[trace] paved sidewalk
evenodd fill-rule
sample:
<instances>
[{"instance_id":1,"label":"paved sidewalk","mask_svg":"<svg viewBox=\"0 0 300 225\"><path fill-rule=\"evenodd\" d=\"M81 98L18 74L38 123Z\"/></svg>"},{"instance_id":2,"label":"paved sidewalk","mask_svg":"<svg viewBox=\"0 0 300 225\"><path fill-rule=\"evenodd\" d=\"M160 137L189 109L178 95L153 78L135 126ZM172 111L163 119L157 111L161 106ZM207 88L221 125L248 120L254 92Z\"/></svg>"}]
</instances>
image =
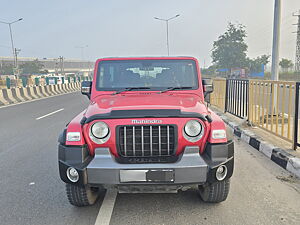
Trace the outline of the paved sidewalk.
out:
<instances>
[{"instance_id":1,"label":"paved sidewalk","mask_svg":"<svg viewBox=\"0 0 300 225\"><path fill-rule=\"evenodd\" d=\"M225 113L212 106L209 107L220 116L229 126L233 131L235 135L250 145L254 148L262 153L275 163L290 172L294 175L300 178L300 151L295 151L291 149L291 143L280 138L257 127L252 127L247 125L247 121L236 117L228 113Z\"/></svg>"}]
</instances>

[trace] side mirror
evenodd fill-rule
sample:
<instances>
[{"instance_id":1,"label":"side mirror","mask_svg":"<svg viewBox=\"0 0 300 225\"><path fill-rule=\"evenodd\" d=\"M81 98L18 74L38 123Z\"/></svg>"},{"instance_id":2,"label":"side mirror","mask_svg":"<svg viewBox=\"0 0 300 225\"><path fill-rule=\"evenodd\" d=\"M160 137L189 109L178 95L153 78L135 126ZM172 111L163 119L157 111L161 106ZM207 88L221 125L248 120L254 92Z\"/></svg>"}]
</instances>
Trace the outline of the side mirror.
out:
<instances>
[{"instance_id":1,"label":"side mirror","mask_svg":"<svg viewBox=\"0 0 300 225\"><path fill-rule=\"evenodd\" d=\"M92 82L90 81L83 81L81 84L81 92L83 95L87 95L89 99L91 95Z\"/></svg>"},{"instance_id":2,"label":"side mirror","mask_svg":"<svg viewBox=\"0 0 300 225\"><path fill-rule=\"evenodd\" d=\"M213 84L213 80L211 79L202 79L203 90L204 92L204 97L206 97L206 96L214 91Z\"/></svg>"}]
</instances>

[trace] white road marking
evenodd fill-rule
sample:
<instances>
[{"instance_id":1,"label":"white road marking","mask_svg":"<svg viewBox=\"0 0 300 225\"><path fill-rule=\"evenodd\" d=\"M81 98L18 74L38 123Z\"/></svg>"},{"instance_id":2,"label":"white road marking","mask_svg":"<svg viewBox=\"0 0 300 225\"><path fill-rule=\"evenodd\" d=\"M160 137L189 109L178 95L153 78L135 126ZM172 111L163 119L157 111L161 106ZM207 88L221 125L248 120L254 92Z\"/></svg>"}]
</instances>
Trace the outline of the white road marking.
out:
<instances>
[{"instance_id":1,"label":"white road marking","mask_svg":"<svg viewBox=\"0 0 300 225\"><path fill-rule=\"evenodd\" d=\"M114 189L110 189L112 190L107 190L107 191L101 206L95 222L95 225L109 225L111 217L116 199L117 195L117 191Z\"/></svg>"},{"instance_id":2,"label":"white road marking","mask_svg":"<svg viewBox=\"0 0 300 225\"><path fill-rule=\"evenodd\" d=\"M45 97L40 98L26 101L12 104L4 105L5 106L0 106L0 110L1 108L5 108L15 106L22 104L29 103L29 102L33 102L46 99L55 97L64 95L68 94L72 94L76 92L77 92L79 91L74 91L72 92L64 93L51 96Z\"/></svg>"},{"instance_id":3,"label":"white road marking","mask_svg":"<svg viewBox=\"0 0 300 225\"><path fill-rule=\"evenodd\" d=\"M55 111L47 114L43 116L36 118L36 120L40 120L41 119L49 116L64 110L64 108L62 108L60 109Z\"/></svg>"}]
</instances>

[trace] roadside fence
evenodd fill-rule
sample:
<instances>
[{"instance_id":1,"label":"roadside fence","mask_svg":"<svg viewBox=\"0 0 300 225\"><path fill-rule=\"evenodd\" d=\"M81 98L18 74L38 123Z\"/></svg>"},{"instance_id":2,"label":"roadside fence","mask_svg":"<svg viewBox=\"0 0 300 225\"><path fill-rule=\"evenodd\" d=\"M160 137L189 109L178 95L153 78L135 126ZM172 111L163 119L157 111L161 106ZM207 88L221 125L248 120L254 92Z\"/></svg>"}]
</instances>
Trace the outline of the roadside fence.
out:
<instances>
[{"instance_id":1,"label":"roadside fence","mask_svg":"<svg viewBox=\"0 0 300 225\"><path fill-rule=\"evenodd\" d=\"M215 78L214 80L213 78L214 90L210 95L210 104L214 105L215 106L220 109L225 110L225 106L226 102L225 100L226 90L226 79L220 78Z\"/></svg>"},{"instance_id":2,"label":"roadside fence","mask_svg":"<svg viewBox=\"0 0 300 225\"><path fill-rule=\"evenodd\" d=\"M246 118L248 115L248 109L249 103L248 99L249 89L249 80L248 80L227 79L226 86L226 94L225 99L226 97L225 111L230 113L240 118Z\"/></svg>"},{"instance_id":3,"label":"roadside fence","mask_svg":"<svg viewBox=\"0 0 300 225\"><path fill-rule=\"evenodd\" d=\"M210 96L210 104L225 112L227 112L239 118L246 119L251 124L259 127L291 143L294 150L300 147L300 143L298 139L300 123L299 118L299 96L300 82L284 81L251 80L233 79L222 79L219 78L213 79L214 83L214 91L215 93ZM222 86L220 81L220 80L222 80Z\"/></svg>"}]
</instances>

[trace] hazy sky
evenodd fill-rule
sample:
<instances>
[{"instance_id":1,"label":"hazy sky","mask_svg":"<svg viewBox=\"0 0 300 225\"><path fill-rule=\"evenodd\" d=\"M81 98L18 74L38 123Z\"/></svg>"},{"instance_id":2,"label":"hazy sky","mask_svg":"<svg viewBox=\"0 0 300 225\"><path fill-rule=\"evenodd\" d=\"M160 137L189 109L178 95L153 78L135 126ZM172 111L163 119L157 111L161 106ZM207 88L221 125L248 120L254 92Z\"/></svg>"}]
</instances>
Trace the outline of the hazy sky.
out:
<instances>
[{"instance_id":1,"label":"hazy sky","mask_svg":"<svg viewBox=\"0 0 300 225\"><path fill-rule=\"evenodd\" d=\"M81 50L75 47L89 45L84 51L85 59L95 60L97 58L107 56L148 56L166 55L166 43L165 22L154 20L153 16L167 18L180 13L179 17L170 22L170 49L171 55L189 55L197 57L203 66L205 60L207 66L212 62L210 57L213 41L225 31L228 22L241 23L246 25L248 36L247 41L249 45L249 56L254 57L264 54L271 54L273 22L273 16L274 0L143 0L53 0L49 1L33 0L0 0L0 21L12 21L23 16L24 20L12 25L15 45L22 50L19 56L40 57L56 57L62 55L68 58L81 58ZM295 60L295 45L296 35L291 33L297 29L292 24L297 23L297 18L292 16L293 12L300 10L300 0L283 0L282 20L281 56ZM8 26L0 23L0 56L11 56L11 52Z\"/></svg>"}]
</instances>

